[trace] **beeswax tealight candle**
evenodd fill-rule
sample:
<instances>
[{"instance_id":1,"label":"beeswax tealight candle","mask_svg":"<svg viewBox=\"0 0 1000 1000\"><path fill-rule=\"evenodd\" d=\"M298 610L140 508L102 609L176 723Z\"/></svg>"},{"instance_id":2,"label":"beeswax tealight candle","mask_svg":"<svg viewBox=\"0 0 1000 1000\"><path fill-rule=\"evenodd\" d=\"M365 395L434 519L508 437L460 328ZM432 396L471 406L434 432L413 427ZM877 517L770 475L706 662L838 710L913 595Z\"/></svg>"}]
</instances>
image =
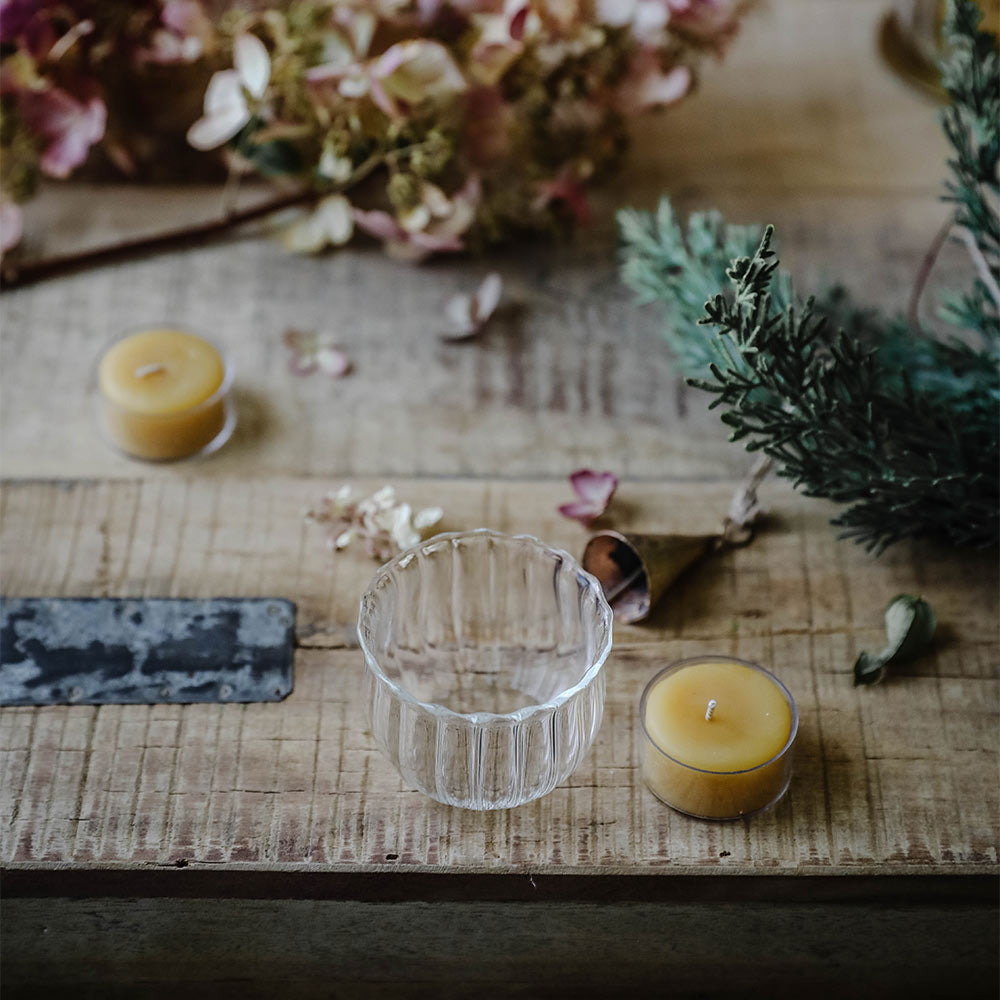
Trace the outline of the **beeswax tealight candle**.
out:
<instances>
[{"instance_id":1,"label":"beeswax tealight candle","mask_svg":"<svg viewBox=\"0 0 1000 1000\"><path fill-rule=\"evenodd\" d=\"M174 460L214 450L229 438L235 421L227 397L232 377L220 352L209 342L191 333L174 329L151 329L129 335L112 346L100 361L98 378L103 426L112 443L132 457L150 460Z\"/></svg>"},{"instance_id":2,"label":"beeswax tealight candle","mask_svg":"<svg viewBox=\"0 0 1000 1000\"><path fill-rule=\"evenodd\" d=\"M706 657L681 661L664 669L651 680L643 694L640 709L643 777L648 787L662 801L680 811L700 818L725 819L748 815L775 803L786 790L791 774L792 750L797 730L797 711L790 693L772 674L753 664L727 657Z\"/></svg>"}]
</instances>

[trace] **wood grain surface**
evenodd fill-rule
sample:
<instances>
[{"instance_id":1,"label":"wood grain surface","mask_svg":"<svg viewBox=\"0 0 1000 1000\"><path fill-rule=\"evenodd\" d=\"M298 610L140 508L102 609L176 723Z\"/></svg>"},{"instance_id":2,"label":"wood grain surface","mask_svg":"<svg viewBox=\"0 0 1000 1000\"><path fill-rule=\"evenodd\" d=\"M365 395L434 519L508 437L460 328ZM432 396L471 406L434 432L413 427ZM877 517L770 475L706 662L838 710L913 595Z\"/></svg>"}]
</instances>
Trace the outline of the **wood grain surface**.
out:
<instances>
[{"instance_id":1,"label":"wood grain surface","mask_svg":"<svg viewBox=\"0 0 1000 1000\"><path fill-rule=\"evenodd\" d=\"M628 169L596 198L596 223L568 244L515 246L488 259L443 260L419 269L397 264L369 245L306 260L285 254L264 226L214 245L143 259L3 294L0 413L4 592L21 595L285 595L300 604L295 693L281 705L5 709L0 712L0 857L9 870L104 866L136 872L165 865L339 872L696 873L957 874L998 870L996 559L904 544L878 560L834 538L827 507L770 484L771 526L753 546L695 570L646 626L618 629L604 726L586 762L566 785L540 801L506 813L461 813L407 791L366 734L357 698L360 658L352 638L356 604L374 565L357 555L331 556L301 510L337 482L395 483L406 498L445 506L447 528L487 526L532 533L579 553L583 532L555 514L569 471L583 464L612 469L624 478L613 523L647 530L712 531L747 460L673 369L655 309L637 310L616 280L613 208L651 205L665 191L684 209L718 206L738 222L774 221L800 287L835 278L889 310L905 305L918 264L947 211L938 199L945 152L932 105L909 91L876 60L875 33L884 6L874 0L796 0L756 12L724 63L707 65L700 91L679 107L639 125ZM750 824L702 824L669 812L640 787L635 768L634 717L639 691L654 669L676 657L709 649L749 657L775 669L790 686L802 712L799 765L787 800ZM188 326L216 338L236 362L240 421L234 441L205 463L136 466L103 445L95 431L92 367L104 344L124 331L157 321ZM211 214L218 191L53 185L28 209L27 255L65 251ZM880 644L882 608L900 590L926 594L943 624L934 654L876 690L853 690L849 668L858 650ZM445 298L476 283L489 267L505 277L505 309L479 342L447 346L437 337ZM287 326L333 332L356 364L341 382L288 374L280 336ZM961 266L945 254L935 278Z\"/></svg>"},{"instance_id":2,"label":"wood grain surface","mask_svg":"<svg viewBox=\"0 0 1000 1000\"><path fill-rule=\"evenodd\" d=\"M655 872L804 873L989 872L997 862L997 685L990 617L996 586L994 561L904 545L879 561L836 541L824 521L830 509L772 485L770 525L752 545L693 570L650 626L620 627L608 669L608 699L603 727L579 771L550 795L515 810L479 813L445 807L406 787L369 738L359 697L362 661L352 633L357 601L375 565L360 553L331 554L319 529L300 515L322 486L314 480L208 480L137 482L8 483L3 491L2 540L9 593L44 595L287 595L300 604L294 694L279 704L10 708L0 711L1 813L9 818L0 849L7 865L252 865L378 870L635 874ZM793 788L777 809L748 823L709 824L673 814L643 788L636 766L635 717L640 691L655 670L674 659L706 651L742 656L775 669L795 695L802 718ZM441 499L447 506L446 526L528 530L576 552L584 533L554 513L565 487L553 483L399 482L400 494L419 504ZM850 667L859 648L879 646L884 596L916 587L933 602L947 627L934 654L875 689L854 689ZM710 530L733 485L625 484L610 514L619 526L644 528L665 518L678 530Z\"/></svg>"},{"instance_id":3,"label":"wood grain surface","mask_svg":"<svg viewBox=\"0 0 1000 1000\"><path fill-rule=\"evenodd\" d=\"M699 92L677 107L635 123L635 147L624 174L595 195L595 223L564 246L518 245L484 259L441 260L419 269L388 260L372 245L309 259L288 255L263 229L222 243L148 258L5 294L0 441L4 476L133 478L136 467L104 446L94 431L91 369L108 341L137 326L164 321L203 331L226 348L237 370L241 421L233 443L193 475L561 477L580 465L601 464L631 478L719 479L741 474L743 458L730 446L701 394L686 389L658 335L658 311L636 309L616 278L613 209L627 203L649 208L666 192L683 209L718 207L737 222L776 222L786 261L804 290L821 281L841 280L860 296L894 310L906 303L920 260L948 211L939 199L945 152L933 105L908 90L878 62L874 37L883 6L875 0L795 0L756 11L722 63L708 61ZM199 218L218 209L218 191L53 185L29 207L26 255L63 251ZM492 267L504 276L506 309L476 344L446 345L439 340L443 304L454 291L469 289ZM355 363L355 375L339 382L289 375L280 335L288 326L334 333ZM145 469L142 476L176 479L177 469ZM935 279L957 266L945 255Z\"/></svg>"}]
</instances>

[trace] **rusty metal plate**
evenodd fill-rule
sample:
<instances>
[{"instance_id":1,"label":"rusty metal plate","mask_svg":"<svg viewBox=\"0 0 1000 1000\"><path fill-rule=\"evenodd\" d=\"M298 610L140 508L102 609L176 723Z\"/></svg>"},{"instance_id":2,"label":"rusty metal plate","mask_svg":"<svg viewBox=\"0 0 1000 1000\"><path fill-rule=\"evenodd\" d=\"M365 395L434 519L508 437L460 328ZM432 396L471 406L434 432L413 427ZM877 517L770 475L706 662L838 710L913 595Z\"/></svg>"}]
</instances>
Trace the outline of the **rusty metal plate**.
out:
<instances>
[{"instance_id":1,"label":"rusty metal plate","mask_svg":"<svg viewBox=\"0 0 1000 1000\"><path fill-rule=\"evenodd\" d=\"M258 702L283 700L292 690L296 607L293 602L279 598L218 598L208 599L0 598L0 705L147 703Z\"/></svg>"}]
</instances>

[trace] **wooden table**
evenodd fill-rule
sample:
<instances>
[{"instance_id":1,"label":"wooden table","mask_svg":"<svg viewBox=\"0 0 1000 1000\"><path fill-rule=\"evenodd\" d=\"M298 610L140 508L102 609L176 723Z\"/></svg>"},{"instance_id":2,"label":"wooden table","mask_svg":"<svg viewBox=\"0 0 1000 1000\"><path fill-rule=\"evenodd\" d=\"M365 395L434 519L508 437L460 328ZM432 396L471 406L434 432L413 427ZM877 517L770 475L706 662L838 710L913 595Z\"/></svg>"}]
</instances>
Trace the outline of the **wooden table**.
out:
<instances>
[{"instance_id":1,"label":"wooden table","mask_svg":"<svg viewBox=\"0 0 1000 1000\"><path fill-rule=\"evenodd\" d=\"M200 996L466 996L473 988L539 996L667 985L678 995L796 989L929 995L959 976L968 995L994 992L998 831L996 557L901 545L877 560L833 536L829 507L769 483L770 524L754 544L695 570L647 625L617 628L604 725L579 772L549 796L515 810L482 814L445 808L406 788L366 734L358 698L361 664L353 628L358 597L374 568L361 554L331 555L301 511L336 483L394 484L405 498L446 507L446 527L528 531L579 553L584 533L556 514L569 470L588 463L623 476L615 526L650 530L711 531L747 461L673 370L653 311L637 311L615 279L611 206L651 203L665 189L685 208L717 205L740 221L774 221L801 284L837 275L859 294L898 308L945 210L937 201L944 151L931 107L886 73L873 53L880 5L866 0L787 0L756 16L724 65L709 67L700 94L643 130L629 169L602 197L598 223L572 245L515 247L489 262L459 259L412 270L363 247L312 260L289 257L264 233L54 281L3 296L2 585L7 595L285 595L299 604L295 691L283 704L17 708L0 710L5 986L13 997L74 986L74 995ZM699 823L662 808L639 783L633 732L639 691L658 665L708 649L754 659L775 669L792 689L802 714L800 753L790 794L774 811L746 823ZM202 464L150 468L122 460L96 439L87 371L103 344L118 332L160 318L209 332L231 351L239 371L240 428L227 449ZM55 188L31 207L29 251L67 249L212 210L214 192ZM880 644L882 607L901 590L926 594L943 624L935 653L878 688L854 690L849 669L858 650ZM511 308L477 344L445 345L437 337L442 302L490 266L502 271ZM288 326L336 331L357 369L342 382L288 375L279 335Z\"/></svg>"}]
</instances>

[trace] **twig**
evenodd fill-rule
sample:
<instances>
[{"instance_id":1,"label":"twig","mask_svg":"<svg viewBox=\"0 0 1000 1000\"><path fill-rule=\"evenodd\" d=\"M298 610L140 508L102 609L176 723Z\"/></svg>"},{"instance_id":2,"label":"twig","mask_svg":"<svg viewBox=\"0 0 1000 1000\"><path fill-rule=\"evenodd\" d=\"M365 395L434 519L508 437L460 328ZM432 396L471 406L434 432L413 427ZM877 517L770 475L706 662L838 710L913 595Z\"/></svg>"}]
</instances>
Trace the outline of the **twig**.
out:
<instances>
[{"instance_id":1,"label":"twig","mask_svg":"<svg viewBox=\"0 0 1000 1000\"><path fill-rule=\"evenodd\" d=\"M106 245L75 253L22 263L7 259L0 262L0 292L81 270L106 264L125 258L153 253L176 247L193 245L208 241L234 228L284 209L318 199L322 194L310 189L301 190L242 211L232 211L227 203L234 195L223 190L222 216L204 223ZM362 181L384 162L385 156L377 152L357 166L350 178L339 190L347 190ZM412 151L419 143L392 151L391 155L396 156Z\"/></svg>"},{"instance_id":2,"label":"twig","mask_svg":"<svg viewBox=\"0 0 1000 1000\"><path fill-rule=\"evenodd\" d=\"M938 256L953 226L953 218L949 216L936 234L921 263L907 307L907 316L910 326L915 330L919 330L919 305L923 292Z\"/></svg>"},{"instance_id":3,"label":"twig","mask_svg":"<svg viewBox=\"0 0 1000 1000\"><path fill-rule=\"evenodd\" d=\"M157 252L176 247L193 245L211 240L232 229L284 209L308 202L318 196L311 190L300 190L274 199L262 204L201 223L73 253L23 263L7 258L0 265L0 290L4 291L73 272L114 262L125 258Z\"/></svg>"},{"instance_id":4,"label":"twig","mask_svg":"<svg viewBox=\"0 0 1000 1000\"><path fill-rule=\"evenodd\" d=\"M765 454L760 454L753 463L745 478L734 493L724 525L724 539L727 544L743 544L751 539L754 526L758 518L766 512L758 498L758 489L774 467L774 460Z\"/></svg>"},{"instance_id":5,"label":"twig","mask_svg":"<svg viewBox=\"0 0 1000 1000\"><path fill-rule=\"evenodd\" d=\"M973 235L968 228L963 226L959 230L959 234L966 246L979 275L983 283L992 297L996 306L1000 311L1000 287Z\"/></svg>"}]
</instances>

